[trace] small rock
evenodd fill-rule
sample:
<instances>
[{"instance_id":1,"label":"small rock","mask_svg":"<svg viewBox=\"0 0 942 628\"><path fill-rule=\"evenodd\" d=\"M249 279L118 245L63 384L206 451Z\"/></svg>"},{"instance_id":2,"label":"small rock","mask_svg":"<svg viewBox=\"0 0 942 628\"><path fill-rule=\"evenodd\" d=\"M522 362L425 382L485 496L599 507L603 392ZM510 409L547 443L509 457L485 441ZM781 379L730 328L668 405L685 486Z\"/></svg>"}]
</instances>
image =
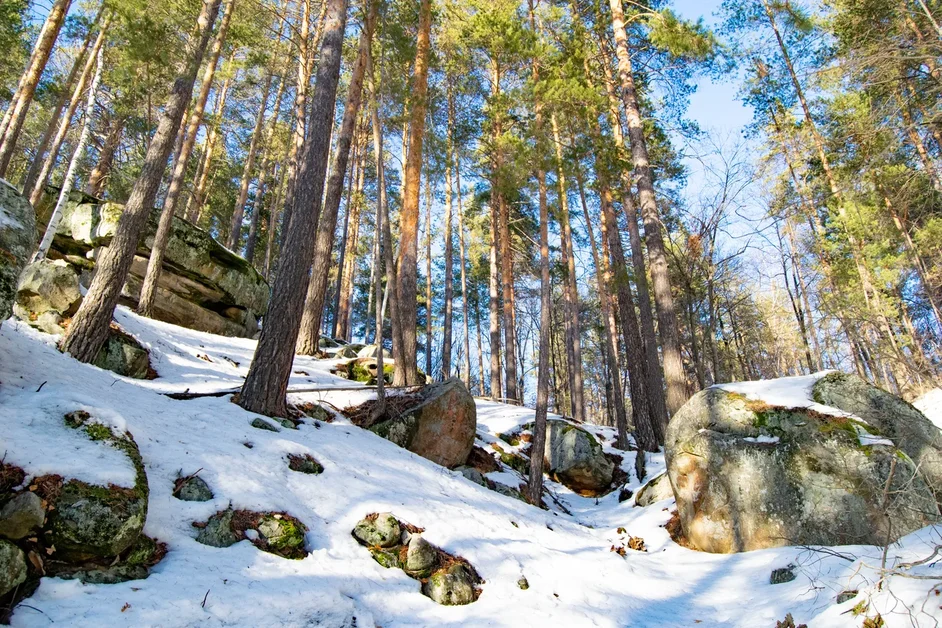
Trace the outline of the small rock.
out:
<instances>
[{"instance_id":1,"label":"small rock","mask_svg":"<svg viewBox=\"0 0 942 628\"><path fill-rule=\"evenodd\" d=\"M278 419L278 421L284 428L289 429L298 430L297 424L289 419L284 419Z\"/></svg>"},{"instance_id":2,"label":"small rock","mask_svg":"<svg viewBox=\"0 0 942 628\"><path fill-rule=\"evenodd\" d=\"M630 489L626 488L622 488L619 493L618 498L619 503L623 503L632 497L633 493Z\"/></svg>"},{"instance_id":3,"label":"small rock","mask_svg":"<svg viewBox=\"0 0 942 628\"><path fill-rule=\"evenodd\" d=\"M39 496L32 492L27 491L19 494L4 505L0 512L0 536L15 540L23 538L32 530L41 526L45 519L45 512L42 506L42 501Z\"/></svg>"},{"instance_id":4,"label":"small rock","mask_svg":"<svg viewBox=\"0 0 942 628\"><path fill-rule=\"evenodd\" d=\"M796 575L794 572L794 565L790 565L786 567L774 569L771 573L770 580L770 584L778 584L790 582L796 579Z\"/></svg>"},{"instance_id":5,"label":"small rock","mask_svg":"<svg viewBox=\"0 0 942 628\"><path fill-rule=\"evenodd\" d=\"M836 599L836 604L841 604L851 600L855 598L858 594L858 590L851 590L847 591L843 591L839 593Z\"/></svg>"},{"instance_id":6,"label":"small rock","mask_svg":"<svg viewBox=\"0 0 942 628\"><path fill-rule=\"evenodd\" d=\"M4 595L15 587L25 581L27 573L26 560L23 552L18 547L7 541L0 540L0 596Z\"/></svg>"},{"instance_id":7,"label":"small rock","mask_svg":"<svg viewBox=\"0 0 942 628\"><path fill-rule=\"evenodd\" d=\"M93 362L94 365L127 377L138 379L146 379L149 375L150 371L149 352L132 337L124 333L112 329L105 344L101 349Z\"/></svg>"},{"instance_id":8,"label":"small rock","mask_svg":"<svg viewBox=\"0 0 942 628\"><path fill-rule=\"evenodd\" d=\"M436 548L422 537L419 533L411 536L408 547L406 561L405 570L412 575L417 575L420 577L426 577L436 562L438 553Z\"/></svg>"},{"instance_id":9,"label":"small rock","mask_svg":"<svg viewBox=\"0 0 942 628\"><path fill-rule=\"evenodd\" d=\"M399 542L401 529L398 520L390 513L381 513L373 517L368 517L358 522L352 533L361 543L368 546L391 547Z\"/></svg>"},{"instance_id":10,"label":"small rock","mask_svg":"<svg viewBox=\"0 0 942 628\"><path fill-rule=\"evenodd\" d=\"M251 426L263 430L275 432L281 431L275 426L261 418L256 418L251 422Z\"/></svg>"},{"instance_id":11,"label":"small rock","mask_svg":"<svg viewBox=\"0 0 942 628\"><path fill-rule=\"evenodd\" d=\"M239 541L231 526L233 516L233 512L230 508L212 516L208 521L205 527L200 530L196 538L196 541L205 545L221 548L228 547Z\"/></svg>"},{"instance_id":12,"label":"small rock","mask_svg":"<svg viewBox=\"0 0 942 628\"><path fill-rule=\"evenodd\" d=\"M518 587L522 590L528 590L529 588L529 584L526 578L527 577L521 577L517 582Z\"/></svg>"},{"instance_id":13,"label":"small rock","mask_svg":"<svg viewBox=\"0 0 942 628\"><path fill-rule=\"evenodd\" d=\"M460 564L456 564L446 569L440 570L432 574L425 588L426 595L436 602L442 605L461 605L468 604L474 601L474 589L471 576L466 567Z\"/></svg>"},{"instance_id":14,"label":"small rock","mask_svg":"<svg viewBox=\"0 0 942 628\"><path fill-rule=\"evenodd\" d=\"M288 458L289 462L289 469L298 472L309 474L321 474L324 470L323 466L313 457L309 454L300 455L294 454L289 454Z\"/></svg>"},{"instance_id":15,"label":"small rock","mask_svg":"<svg viewBox=\"0 0 942 628\"><path fill-rule=\"evenodd\" d=\"M214 496L207 483L201 478L197 476L192 476L179 481L173 493L176 498L185 501L190 501L203 502L212 500Z\"/></svg>"},{"instance_id":16,"label":"small rock","mask_svg":"<svg viewBox=\"0 0 942 628\"><path fill-rule=\"evenodd\" d=\"M56 577L64 579L76 579L86 584L116 584L133 580L146 579L149 574L148 568L141 565L118 564L98 569L76 571L74 572L57 573Z\"/></svg>"},{"instance_id":17,"label":"small rock","mask_svg":"<svg viewBox=\"0 0 942 628\"><path fill-rule=\"evenodd\" d=\"M470 481L482 486L486 486L486 482L482 473L473 467L467 466L462 466L457 469L461 474L463 476Z\"/></svg>"},{"instance_id":18,"label":"small rock","mask_svg":"<svg viewBox=\"0 0 942 628\"><path fill-rule=\"evenodd\" d=\"M635 505L641 507L645 507L661 501L674 498L673 488L671 486L668 474L664 472L654 478L641 487L636 494Z\"/></svg>"},{"instance_id":19,"label":"small rock","mask_svg":"<svg viewBox=\"0 0 942 628\"><path fill-rule=\"evenodd\" d=\"M374 560L385 568L397 568L401 567L399 553L398 549L374 548L370 548L370 552Z\"/></svg>"}]
</instances>

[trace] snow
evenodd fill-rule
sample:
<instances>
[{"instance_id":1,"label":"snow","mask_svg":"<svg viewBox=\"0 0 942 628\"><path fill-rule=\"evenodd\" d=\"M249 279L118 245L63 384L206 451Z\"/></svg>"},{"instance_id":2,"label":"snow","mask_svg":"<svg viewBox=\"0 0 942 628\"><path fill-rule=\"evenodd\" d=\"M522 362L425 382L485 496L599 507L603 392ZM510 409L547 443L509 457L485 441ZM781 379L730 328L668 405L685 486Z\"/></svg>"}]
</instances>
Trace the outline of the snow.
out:
<instances>
[{"instance_id":1,"label":"snow","mask_svg":"<svg viewBox=\"0 0 942 628\"><path fill-rule=\"evenodd\" d=\"M237 389L250 364L254 341L219 337L145 319L119 307L117 322L150 349L158 380L136 381L75 361L55 350L53 338L10 319L0 329L0 452L33 474L57 472L93 481L126 482L128 471L103 443L84 442L81 432L60 427L63 413L83 408L100 421L132 433L140 448L151 490L145 533L167 543L170 551L147 579L114 585L87 585L48 577L12 617L13 626L384 626L644 626L771 626L791 611L796 621L818 626L859 625L847 611L863 599L891 625L923 625L942 618L933 588L939 582L892 577L880 592L875 589L882 548L855 545L828 550L788 547L730 555L703 554L676 545L662 527L670 517L671 501L636 509L630 500L619 503L617 490L599 499L581 497L550 481L550 511L541 510L486 489L342 419L273 433L251 428L254 415L231 403L228 396L175 401L162 393ZM419 593L419 584L400 571L381 568L349 533L364 514L389 510L402 520L424 527L427 540L469 560L485 580L480 599L466 607L441 607ZM196 544L192 524L231 504L237 508L286 511L306 524L308 557L297 562L260 552L246 540L224 550ZM368 399L371 390L350 390L352 383L328 374L333 361L297 357L291 378L291 389L315 387L326 390L293 394L292 401L318 401L339 408ZM496 436L533 420L533 410L478 400L478 442L515 450ZM888 565L925 558L942 538L942 525L919 530L889 548ZM212 502L182 502L170 496L175 478L198 470L216 494ZM314 455L326 470L316 477L288 470L286 456L290 453ZM794 563L799 578L787 584L768 585L770 570ZM648 552L613 553L630 535L643 538ZM611 428L583 426L601 438L605 449L614 453ZM648 458L649 478L664 470L663 454ZM860 589L856 599L837 605L834 596L846 589ZM942 576L937 564L912 568L913 574ZM511 486L522 480L506 469L493 475ZM781 392L752 390L785 397L810 385L810 380ZM624 456L623 469L633 468L633 452ZM517 588L521 575L529 581L528 591ZM631 491L640 486L632 473Z\"/></svg>"},{"instance_id":2,"label":"snow","mask_svg":"<svg viewBox=\"0 0 942 628\"><path fill-rule=\"evenodd\" d=\"M935 388L921 396L914 401L913 405L938 427L942 430L942 388Z\"/></svg>"}]
</instances>

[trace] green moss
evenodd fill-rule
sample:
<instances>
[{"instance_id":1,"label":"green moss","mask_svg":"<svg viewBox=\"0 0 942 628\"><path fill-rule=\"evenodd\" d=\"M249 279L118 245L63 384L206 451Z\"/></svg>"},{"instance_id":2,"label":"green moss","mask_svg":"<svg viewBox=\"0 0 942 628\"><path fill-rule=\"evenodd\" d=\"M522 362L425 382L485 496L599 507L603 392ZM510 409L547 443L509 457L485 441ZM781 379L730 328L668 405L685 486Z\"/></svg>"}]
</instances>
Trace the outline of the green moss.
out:
<instances>
[{"instance_id":1,"label":"green moss","mask_svg":"<svg viewBox=\"0 0 942 628\"><path fill-rule=\"evenodd\" d=\"M157 543L152 539L142 534L129 552L124 562L128 565L148 565L152 564L158 549Z\"/></svg>"},{"instance_id":2,"label":"green moss","mask_svg":"<svg viewBox=\"0 0 942 628\"><path fill-rule=\"evenodd\" d=\"M105 441L103 440L111 441L115 440L115 436L110 428L100 423L90 423L85 426L85 431L93 441Z\"/></svg>"},{"instance_id":3,"label":"green moss","mask_svg":"<svg viewBox=\"0 0 942 628\"><path fill-rule=\"evenodd\" d=\"M401 568L400 552L399 547L388 548L380 548L376 547L369 550L374 560L385 568Z\"/></svg>"},{"instance_id":4,"label":"green moss","mask_svg":"<svg viewBox=\"0 0 942 628\"><path fill-rule=\"evenodd\" d=\"M517 454L502 452L500 454L501 463L502 462L524 475L528 475L530 464L528 460Z\"/></svg>"}]
</instances>

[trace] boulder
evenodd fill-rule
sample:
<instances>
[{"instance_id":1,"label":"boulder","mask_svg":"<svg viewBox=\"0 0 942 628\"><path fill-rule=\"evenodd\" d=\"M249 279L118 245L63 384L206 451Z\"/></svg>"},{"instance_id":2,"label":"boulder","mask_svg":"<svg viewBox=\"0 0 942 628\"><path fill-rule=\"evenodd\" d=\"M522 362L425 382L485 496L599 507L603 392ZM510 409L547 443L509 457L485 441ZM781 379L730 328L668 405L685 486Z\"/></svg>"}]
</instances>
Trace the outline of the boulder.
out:
<instances>
[{"instance_id":1,"label":"boulder","mask_svg":"<svg viewBox=\"0 0 942 628\"><path fill-rule=\"evenodd\" d=\"M666 461L684 534L692 547L709 552L725 553L789 545L883 544L939 520L939 510L925 475L905 449L879 434L903 435L904 426L918 418L889 411L883 412L882 428L862 418L826 408L786 407L772 406L714 386L693 396L671 420L666 435ZM819 383L812 392L814 398L837 400L825 393L846 376ZM895 405L865 386L867 395L883 398L888 408ZM890 478L886 512L881 505Z\"/></svg>"},{"instance_id":2,"label":"boulder","mask_svg":"<svg viewBox=\"0 0 942 628\"><path fill-rule=\"evenodd\" d=\"M476 409L473 398L459 378L452 378L443 382L423 387L416 395L416 405L403 411L400 415L370 426L370 430L427 459L449 468L464 464L467 460L473 446L476 430Z\"/></svg>"},{"instance_id":3,"label":"boulder","mask_svg":"<svg viewBox=\"0 0 942 628\"><path fill-rule=\"evenodd\" d=\"M352 346L349 345L338 348L333 354L333 356L338 358L353 359L358 357L358 351Z\"/></svg>"},{"instance_id":4,"label":"boulder","mask_svg":"<svg viewBox=\"0 0 942 628\"><path fill-rule=\"evenodd\" d=\"M41 498L33 492L26 491L17 495L7 502L0 511L0 537L16 540L26 537L31 531L40 527L45 519L45 511L43 507Z\"/></svg>"},{"instance_id":5,"label":"boulder","mask_svg":"<svg viewBox=\"0 0 942 628\"><path fill-rule=\"evenodd\" d=\"M371 344L372 345L367 345L359 349L356 357L363 358L373 358L377 357L377 345ZM384 358L390 358L391 356L388 350L384 348L383 353Z\"/></svg>"},{"instance_id":6,"label":"boulder","mask_svg":"<svg viewBox=\"0 0 942 628\"><path fill-rule=\"evenodd\" d=\"M14 308L14 313L18 318L47 333L62 334L64 331L60 324L63 318L71 316L77 311L82 299L78 275L73 267L63 260L44 259L28 265L20 276Z\"/></svg>"},{"instance_id":7,"label":"boulder","mask_svg":"<svg viewBox=\"0 0 942 628\"><path fill-rule=\"evenodd\" d=\"M231 508L215 514L208 520L205 526L201 528L196 537L196 542L213 547L222 548L228 547L238 542L239 538L232 529L233 510Z\"/></svg>"},{"instance_id":8,"label":"boulder","mask_svg":"<svg viewBox=\"0 0 942 628\"><path fill-rule=\"evenodd\" d=\"M0 323L11 315L17 289L19 275L31 256L37 243L36 218L33 207L14 187L4 180L0 178Z\"/></svg>"},{"instance_id":9,"label":"boulder","mask_svg":"<svg viewBox=\"0 0 942 628\"><path fill-rule=\"evenodd\" d=\"M368 546L391 547L399 544L401 531L398 520L390 513L381 513L370 515L358 522L353 531L353 536L364 545Z\"/></svg>"},{"instance_id":10,"label":"boulder","mask_svg":"<svg viewBox=\"0 0 942 628\"><path fill-rule=\"evenodd\" d=\"M138 541L146 519L149 490L141 456L136 444L130 435L115 435L110 428L97 423L85 422L82 427L93 440L100 441L124 452L136 470L135 487L129 488L112 485L107 486L93 485L74 479L63 484L50 511L47 526L51 543L57 548L57 555L74 562L114 557L120 554Z\"/></svg>"},{"instance_id":11,"label":"boulder","mask_svg":"<svg viewBox=\"0 0 942 628\"><path fill-rule=\"evenodd\" d=\"M474 601L474 582L473 577L465 565L458 563L432 574L424 588L426 595L436 602L442 605L465 605Z\"/></svg>"},{"instance_id":12,"label":"boulder","mask_svg":"<svg viewBox=\"0 0 942 628\"><path fill-rule=\"evenodd\" d=\"M231 336L252 337L258 331L258 319L267 309L269 294L268 284L251 264L217 242L205 231L180 218L174 218L155 301L155 318L201 331ZM83 283L88 283L101 249L110 243L123 210L123 205L102 201L76 191L71 194L49 255L64 260L83 273ZM121 298L125 305L136 306L147 265L160 212L153 210L135 256ZM37 208L39 216L47 221L58 192L57 188L47 187L47 193Z\"/></svg>"},{"instance_id":13,"label":"boulder","mask_svg":"<svg viewBox=\"0 0 942 628\"><path fill-rule=\"evenodd\" d=\"M116 329L111 328L108 339L93 363L96 366L116 373L120 375L137 379L147 379L151 376L149 352L131 336Z\"/></svg>"},{"instance_id":14,"label":"boulder","mask_svg":"<svg viewBox=\"0 0 942 628\"><path fill-rule=\"evenodd\" d=\"M25 556L22 550L15 545L5 540L0 540L0 598L20 584L25 581L27 574L27 569Z\"/></svg>"},{"instance_id":15,"label":"boulder","mask_svg":"<svg viewBox=\"0 0 942 628\"><path fill-rule=\"evenodd\" d=\"M641 507L645 507L661 501L674 498L674 494L669 479L668 475L665 471L652 479L640 488L636 494L635 499L635 505Z\"/></svg>"},{"instance_id":16,"label":"boulder","mask_svg":"<svg viewBox=\"0 0 942 628\"><path fill-rule=\"evenodd\" d=\"M267 545L267 551L278 554L302 548L304 544L306 529L286 517L272 514L262 516L256 528Z\"/></svg>"},{"instance_id":17,"label":"boulder","mask_svg":"<svg viewBox=\"0 0 942 628\"><path fill-rule=\"evenodd\" d=\"M419 577L427 577L438 559L438 553L437 549L419 534L415 534L410 537L404 569L411 575Z\"/></svg>"},{"instance_id":18,"label":"boulder","mask_svg":"<svg viewBox=\"0 0 942 628\"><path fill-rule=\"evenodd\" d=\"M568 422L556 419L547 420L547 432L544 451L544 458L547 472L574 491L586 493L599 493L609 489L613 480L614 464L604 455L602 447L592 434Z\"/></svg>"}]
</instances>

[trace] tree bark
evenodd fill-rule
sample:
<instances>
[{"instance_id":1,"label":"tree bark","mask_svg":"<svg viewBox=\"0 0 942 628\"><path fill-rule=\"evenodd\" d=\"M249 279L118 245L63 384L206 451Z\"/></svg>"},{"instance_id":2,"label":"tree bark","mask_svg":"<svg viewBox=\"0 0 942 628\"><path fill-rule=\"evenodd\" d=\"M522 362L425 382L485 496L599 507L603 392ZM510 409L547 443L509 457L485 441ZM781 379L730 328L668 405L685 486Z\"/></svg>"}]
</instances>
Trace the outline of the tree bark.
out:
<instances>
[{"instance_id":1,"label":"tree bark","mask_svg":"<svg viewBox=\"0 0 942 628\"><path fill-rule=\"evenodd\" d=\"M95 54L96 69L89 90L81 132L65 175L56 205L47 225L45 232L38 249L32 260L44 259L50 247L61 220L64 207L73 188L76 169L83 154L90 134L91 123L103 66L103 49L99 46Z\"/></svg>"},{"instance_id":2,"label":"tree bark","mask_svg":"<svg viewBox=\"0 0 942 628\"><path fill-rule=\"evenodd\" d=\"M105 9L102 5L89 28L80 51L72 65L70 72L54 107L49 121L37 147L32 161L23 181L22 187L24 196L31 198L40 170L46 162L45 158L51 141L59 129L64 109L73 102L77 104L88 77L86 68L89 64L89 57L93 60L97 53L97 45L104 27L99 28L99 37L93 37L95 28L100 22ZM89 56L89 51L93 46L94 41L96 49ZM72 107L68 119L73 115L76 107ZM80 87L76 87L76 80L80 79Z\"/></svg>"},{"instance_id":3,"label":"tree bark","mask_svg":"<svg viewBox=\"0 0 942 628\"><path fill-rule=\"evenodd\" d=\"M623 246L616 225L610 190L604 187L601 191L602 201L601 227L604 236L608 240L616 293L618 301L628 369L631 395L633 422L635 427L637 444L641 450L654 452L658 450L658 436L649 405L646 386L648 380L646 372L647 363L642 344L626 267Z\"/></svg>"},{"instance_id":4,"label":"tree bark","mask_svg":"<svg viewBox=\"0 0 942 628\"><path fill-rule=\"evenodd\" d=\"M228 94L233 81L233 77L227 76L217 93L211 121L207 124L206 135L201 160L196 173L193 192L189 199L185 210L185 214L188 221L194 224L199 224L206 198L206 192L212 167L212 160L220 133L221 119L223 115Z\"/></svg>"},{"instance_id":5,"label":"tree bark","mask_svg":"<svg viewBox=\"0 0 942 628\"><path fill-rule=\"evenodd\" d=\"M197 99L193 106L184 133L182 143L176 157L171 179L158 224L138 302L137 311L142 316L153 317L157 289L167 245L169 241L177 204L183 185L188 163L205 110L222 47L226 36L235 0L227 0L219 28L212 44Z\"/></svg>"},{"instance_id":6,"label":"tree bark","mask_svg":"<svg viewBox=\"0 0 942 628\"><path fill-rule=\"evenodd\" d=\"M326 20L310 113L306 122L307 134L297 177L298 183L292 202L291 218L287 226L284 250L272 291L269 308L254 357L244 384L239 402L242 407L250 411L273 416L287 416L286 392L294 357L294 352L304 305L304 287L311 269L315 236L321 211L324 186L329 154L333 115L340 70L342 45L346 22L347 0L328 0Z\"/></svg>"},{"instance_id":7,"label":"tree bark","mask_svg":"<svg viewBox=\"0 0 942 628\"><path fill-rule=\"evenodd\" d=\"M441 377L444 381L451 376L453 317L454 276L453 259L454 254L452 226L452 160L453 150L452 129L454 112L452 95L449 88L448 95L448 121L446 155L445 188L444 263L444 309Z\"/></svg>"},{"instance_id":8,"label":"tree bark","mask_svg":"<svg viewBox=\"0 0 942 628\"><path fill-rule=\"evenodd\" d=\"M194 81L207 46L219 8L221 0L205 0L197 22L199 31L198 38L189 53L184 73L175 81L154 137L151 141L140 174L131 192L111 243L100 258L95 277L62 342L61 349L84 363L92 362L108 338L109 324L135 254L140 237L149 217L183 115L192 94Z\"/></svg>"},{"instance_id":9,"label":"tree bark","mask_svg":"<svg viewBox=\"0 0 942 628\"><path fill-rule=\"evenodd\" d=\"M460 174L460 158L452 143L452 154L456 183L456 195L458 219L459 250L460 273L463 316L464 346L463 377L467 388L471 390L470 324L469 297L466 274L466 260L463 220L462 193Z\"/></svg>"},{"instance_id":10,"label":"tree bark","mask_svg":"<svg viewBox=\"0 0 942 628\"><path fill-rule=\"evenodd\" d=\"M330 266L330 260L335 238L337 218L353 138L362 98L362 88L367 59L370 54L373 24L375 20L376 2L371 0L364 26L360 37L358 55L352 71L337 147L336 157L327 183L326 198L323 211L319 221L314 250L312 270L307 286L306 298L297 347L297 353L304 355L313 355L318 349L323 309L326 297Z\"/></svg>"},{"instance_id":11,"label":"tree bark","mask_svg":"<svg viewBox=\"0 0 942 628\"><path fill-rule=\"evenodd\" d=\"M0 126L0 178L5 177L20 133L37 87L68 11L72 0L55 0L40 32L27 67L20 80L16 91Z\"/></svg>"},{"instance_id":12,"label":"tree bark","mask_svg":"<svg viewBox=\"0 0 942 628\"><path fill-rule=\"evenodd\" d=\"M489 282L489 314L490 392L491 399L496 401L501 399L502 394L501 383L501 341L500 336L499 289L498 244L498 210L492 199L490 214Z\"/></svg>"},{"instance_id":13,"label":"tree bark","mask_svg":"<svg viewBox=\"0 0 942 628\"><path fill-rule=\"evenodd\" d=\"M686 379L681 355L679 338L661 222L657 206L650 162L628 47L622 0L610 0L613 28L615 37L618 74L628 130L632 162L636 177L639 203L644 224L659 327L665 381L667 389L666 402L668 412L672 417L687 400Z\"/></svg>"},{"instance_id":14,"label":"tree bark","mask_svg":"<svg viewBox=\"0 0 942 628\"><path fill-rule=\"evenodd\" d=\"M352 195L348 200L348 207L344 232L344 244L339 265L341 274L336 301L335 314L334 337L350 341L352 330L350 323L350 318L353 306L353 291L354 277L357 265L358 253L360 218L363 205L363 193L365 177L366 159L366 133L364 125L363 138L363 145L360 151L357 180Z\"/></svg>"},{"instance_id":15,"label":"tree bark","mask_svg":"<svg viewBox=\"0 0 942 628\"><path fill-rule=\"evenodd\" d=\"M430 173L427 172L425 185L426 195L426 214L425 219L426 241L426 336L425 356L426 360L426 374L431 376L432 370L432 349L433 327L432 306L433 296L431 278L432 271L431 254L432 230L431 216L432 196L432 185Z\"/></svg>"},{"instance_id":16,"label":"tree bark","mask_svg":"<svg viewBox=\"0 0 942 628\"><path fill-rule=\"evenodd\" d=\"M403 197L400 215L400 239L397 280L399 317L402 337L402 345L395 367L394 384L399 385L415 385L420 383L417 372L417 343L416 338L417 316L417 262L419 199L424 132L426 120L431 21L431 0L421 0L414 72L411 93L411 108L409 122L409 143L404 170Z\"/></svg>"},{"instance_id":17,"label":"tree bark","mask_svg":"<svg viewBox=\"0 0 942 628\"><path fill-rule=\"evenodd\" d=\"M112 121L110 129L99 152L98 159L88 178L85 193L98 198L103 196L106 183L112 169L116 152L122 139L127 119L127 115L121 115Z\"/></svg>"}]
</instances>

